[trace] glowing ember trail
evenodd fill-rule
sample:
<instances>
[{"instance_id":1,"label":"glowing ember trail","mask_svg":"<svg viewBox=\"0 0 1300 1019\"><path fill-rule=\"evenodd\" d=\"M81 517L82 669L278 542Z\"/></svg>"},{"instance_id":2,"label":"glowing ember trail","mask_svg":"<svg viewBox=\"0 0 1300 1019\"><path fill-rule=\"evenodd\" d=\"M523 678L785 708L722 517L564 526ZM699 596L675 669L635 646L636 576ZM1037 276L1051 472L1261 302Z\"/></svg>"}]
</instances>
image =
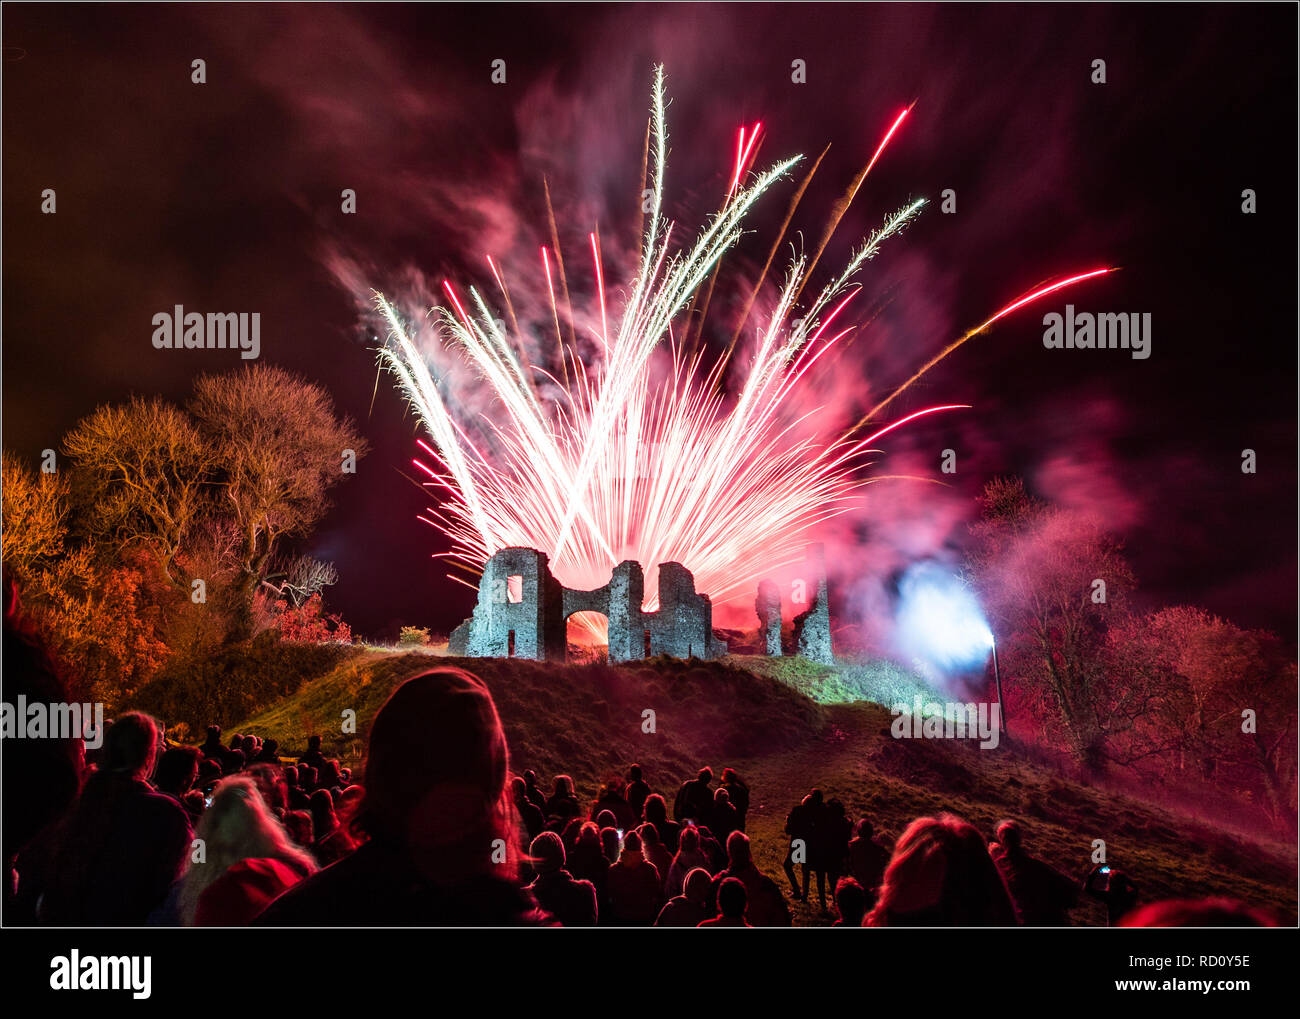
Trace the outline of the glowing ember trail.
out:
<instances>
[{"instance_id":1,"label":"glowing ember trail","mask_svg":"<svg viewBox=\"0 0 1300 1019\"><path fill-rule=\"evenodd\" d=\"M418 518L444 532L453 542L448 557L474 575L500 547L529 546L548 552L556 578L571 588L594 588L608 581L612 567L629 558L646 567L647 608L654 608L658 564L675 560L694 572L698 588L718 602L752 597L757 580L803 557L809 532L859 501L874 441L918 418L966 406L945 404L917 410L860 438L857 431L931 366L970 337L1032 300L1108 270L1074 276L1028 294L951 345L849 430L821 434L822 409L797 400L805 375L852 327L831 335L829 327L857 293L856 275L888 239L904 230L926 203L915 199L885 219L855 252L843 270L805 303L797 303L812 266L807 254L794 254L765 319L751 331L747 368L734 393L722 386L733 348L706 364L705 352L685 353L672 337L692 331L681 318L741 236L741 223L756 201L802 157L790 158L741 180L763 125L738 133L732 177L723 205L689 248L669 249L673 229L662 213L667 146L662 68L654 79L645 231L636 274L626 285L622 310L606 307L605 280L597 234L589 234L597 286L599 345L565 346L547 247L539 249L549 307L535 317L556 335L511 335L473 286L466 301L444 280L449 307L433 309L437 340L456 347L481 381L474 394L490 396L490 410L471 410L462 379L436 378L405 320L382 294L375 299L390 332L378 355L422 420L430 438L415 465L442 494L441 505ZM851 188L854 192L905 120L910 107L898 116ZM851 192L842 200L813 260L819 255ZM488 260L499 290L510 301L496 262Z\"/></svg>"}]
</instances>

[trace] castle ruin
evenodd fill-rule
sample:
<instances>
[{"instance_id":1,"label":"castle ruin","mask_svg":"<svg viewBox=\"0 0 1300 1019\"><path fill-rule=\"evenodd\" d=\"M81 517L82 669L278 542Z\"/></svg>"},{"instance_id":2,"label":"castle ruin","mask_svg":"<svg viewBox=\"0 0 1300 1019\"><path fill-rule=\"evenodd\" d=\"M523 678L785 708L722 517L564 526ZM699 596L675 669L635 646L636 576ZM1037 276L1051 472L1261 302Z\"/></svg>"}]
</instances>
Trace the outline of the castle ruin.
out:
<instances>
[{"instance_id":1,"label":"castle ruin","mask_svg":"<svg viewBox=\"0 0 1300 1019\"><path fill-rule=\"evenodd\" d=\"M641 565L628 559L614 568L608 583L591 591L566 588L551 574L547 554L532 548L512 547L499 550L485 563L472 616L452 631L449 653L466 657L512 657L543 661L567 657L567 621L575 612L594 611L608 619L609 662L628 662L661 655L683 658L715 659L727 654L727 644L713 635L711 598L696 591L692 573L679 563L660 563L658 574L659 610L644 611L644 576ZM815 545L808 558L811 575L797 583L814 589L810 608L794 618L795 652L815 661L832 664L827 589L822 545ZM781 655L781 601L779 589L768 580L759 585L757 608L767 655ZM807 598L794 597L796 605Z\"/></svg>"}]
</instances>

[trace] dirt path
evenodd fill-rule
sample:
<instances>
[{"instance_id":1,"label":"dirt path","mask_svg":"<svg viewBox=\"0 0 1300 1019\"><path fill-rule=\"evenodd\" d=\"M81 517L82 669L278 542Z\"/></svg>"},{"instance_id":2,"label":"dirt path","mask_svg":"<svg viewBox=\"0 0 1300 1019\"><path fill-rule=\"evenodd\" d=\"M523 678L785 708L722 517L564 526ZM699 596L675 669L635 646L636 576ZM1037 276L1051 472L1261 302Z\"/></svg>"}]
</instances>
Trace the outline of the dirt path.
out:
<instances>
[{"instance_id":1,"label":"dirt path","mask_svg":"<svg viewBox=\"0 0 1300 1019\"><path fill-rule=\"evenodd\" d=\"M731 764L750 787L752 800L746 826L759 867L781 886L797 926L829 926L835 919L833 912L823 913L818 905L815 878L810 885L810 904L795 900L782 867L787 839L783 829L788 812L815 786L822 788L828 798L838 795L848 803L847 796L861 790L864 775L863 759L878 735L872 731L870 713L857 705L828 705L828 722L818 739L797 750L785 754L739 760ZM827 888L828 908L832 896Z\"/></svg>"}]
</instances>

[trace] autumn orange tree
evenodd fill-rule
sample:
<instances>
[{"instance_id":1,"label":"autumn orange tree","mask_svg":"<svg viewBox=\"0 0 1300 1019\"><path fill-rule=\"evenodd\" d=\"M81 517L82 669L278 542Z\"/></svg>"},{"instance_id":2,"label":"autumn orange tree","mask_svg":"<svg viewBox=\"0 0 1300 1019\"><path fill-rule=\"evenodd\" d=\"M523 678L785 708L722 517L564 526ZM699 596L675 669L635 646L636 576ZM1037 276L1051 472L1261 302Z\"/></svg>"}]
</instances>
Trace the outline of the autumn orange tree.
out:
<instances>
[{"instance_id":1,"label":"autumn orange tree","mask_svg":"<svg viewBox=\"0 0 1300 1019\"><path fill-rule=\"evenodd\" d=\"M329 507L328 494L366 452L366 443L349 420L338 416L328 395L320 388L281 369L258 364L230 373L200 377L191 403L183 409L158 398L139 398L97 408L66 435L61 448L69 467L56 474L37 474L6 450L3 462L4 567L22 588L22 602L73 669L111 705L130 697L170 653L192 658L253 634L255 601L274 562L296 562L282 553L285 542L308 535ZM294 588L333 580L332 566L322 564L293 573Z\"/></svg>"},{"instance_id":2,"label":"autumn orange tree","mask_svg":"<svg viewBox=\"0 0 1300 1019\"><path fill-rule=\"evenodd\" d=\"M4 450L0 470L0 490L3 494L4 527L0 531L3 547L3 562L11 569L27 575L63 554L68 527L68 485L65 477L54 473L36 472L27 467L18 457Z\"/></svg>"},{"instance_id":3,"label":"autumn orange tree","mask_svg":"<svg viewBox=\"0 0 1300 1019\"><path fill-rule=\"evenodd\" d=\"M207 508L217 452L185 412L157 398L147 400L134 397L124 405L100 407L76 425L63 441L64 454L75 463L72 485L79 529L92 541L106 548L125 549L139 544L154 555L162 572L183 585L186 578L175 576L173 565L195 524Z\"/></svg>"}]
</instances>

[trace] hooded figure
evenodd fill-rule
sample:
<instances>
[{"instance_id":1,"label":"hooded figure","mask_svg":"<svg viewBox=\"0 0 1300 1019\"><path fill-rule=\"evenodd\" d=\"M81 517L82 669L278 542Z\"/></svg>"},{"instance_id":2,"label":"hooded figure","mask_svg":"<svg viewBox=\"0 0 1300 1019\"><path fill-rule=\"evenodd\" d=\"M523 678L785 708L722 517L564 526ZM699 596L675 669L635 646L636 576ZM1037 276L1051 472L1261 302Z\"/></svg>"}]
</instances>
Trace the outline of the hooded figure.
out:
<instances>
[{"instance_id":1,"label":"hooded figure","mask_svg":"<svg viewBox=\"0 0 1300 1019\"><path fill-rule=\"evenodd\" d=\"M529 887L538 903L564 927L594 927L598 921L597 892L591 881L577 880L565 868L566 853L560 836L552 832L543 832L531 843L530 852L537 877Z\"/></svg>"},{"instance_id":2,"label":"hooded figure","mask_svg":"<svg viewBox=\"0 0 1300 1019\"><path fill-rule=\"evenodd\" d=\"M479 678L461 669L441 668L417 675L397 688L377 714L370 730L364 796L354 825L370 840L348 856L306 880L275 901L257 920L261 926L505 925L550 922L518 883L518 843L507 782L509 752L491 693Z\"/></svg>"}]
</instances>

